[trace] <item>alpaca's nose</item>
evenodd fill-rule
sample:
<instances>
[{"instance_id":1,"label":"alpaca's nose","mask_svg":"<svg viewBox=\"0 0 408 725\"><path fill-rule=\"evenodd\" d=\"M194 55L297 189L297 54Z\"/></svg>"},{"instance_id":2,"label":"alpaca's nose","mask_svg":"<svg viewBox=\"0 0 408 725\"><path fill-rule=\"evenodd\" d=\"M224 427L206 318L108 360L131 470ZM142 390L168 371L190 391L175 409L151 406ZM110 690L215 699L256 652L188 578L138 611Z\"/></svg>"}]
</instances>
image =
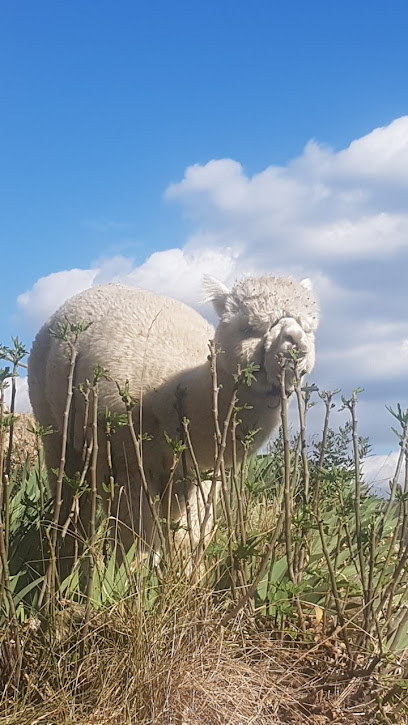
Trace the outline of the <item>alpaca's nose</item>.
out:
<instances>
[{"instance_id":1,"label":"alpaca's nose","mask_svg":"<svg viewBox=\"0 0 408 725\"><path fill-rule=\"evenodd\" d=\"M284 347L288 347L297 348L301 352L307 352L307 338L305 333L299 324L295 320L289 319L285 323L282 332L282 337L283 343L286 343Z\"/></svg>"}]
</instances>

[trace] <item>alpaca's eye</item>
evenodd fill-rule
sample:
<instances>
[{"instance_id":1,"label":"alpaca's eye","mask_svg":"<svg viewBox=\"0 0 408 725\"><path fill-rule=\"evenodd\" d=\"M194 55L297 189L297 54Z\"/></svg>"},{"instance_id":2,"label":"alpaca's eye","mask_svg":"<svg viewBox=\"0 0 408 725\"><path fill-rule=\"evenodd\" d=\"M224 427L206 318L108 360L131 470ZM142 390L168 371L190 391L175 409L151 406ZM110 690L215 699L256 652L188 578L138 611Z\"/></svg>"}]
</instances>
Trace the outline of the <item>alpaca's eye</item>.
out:
<instances>
[{"instance_id":1,"label":"alpaca's eye","mask_svg":"<svg viewBox=\"0 0 408 725\"><path fill-rule=\"evenodd\" d=\"M261 330L254 327L250 325L247 325L246 327L241 330L242 337L245 338L258 338L262 337L262 333Z\"/></svg>"}]
</instances>

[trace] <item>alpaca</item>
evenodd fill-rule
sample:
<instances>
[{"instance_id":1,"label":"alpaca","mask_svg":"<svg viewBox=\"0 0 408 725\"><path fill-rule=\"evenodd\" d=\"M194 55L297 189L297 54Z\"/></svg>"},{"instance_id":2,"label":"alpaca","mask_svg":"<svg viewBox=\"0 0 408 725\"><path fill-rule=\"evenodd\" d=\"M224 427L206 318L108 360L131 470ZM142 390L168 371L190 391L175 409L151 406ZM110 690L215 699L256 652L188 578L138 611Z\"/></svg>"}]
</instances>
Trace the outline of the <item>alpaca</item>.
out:
<instances>
[{"instance_id":1,"label":"alpaca","mask_svg":"<svg viewBox=\"0 0 408 725\"><path fill-rule=\"evenodd\" d=\"M114 284L92 287L68 300L38 332L28 362L29 393L34 414L43 426L52 426L54 433L44 438L46 464L50 471L58 467L61 454L61 429L66 398L69 362L66 343L50 334L61 321L77 322L82 320L93 323L79 336L74 381L76 385L92 378L96 364L108 369L112 379L102 379L99 384L99 408L117 413L125 412L118 390L128 379L130 393L142 404L132 412L136 432L149 434L143 445L143 465L152 499L165 497L173 453L166 436L174 440L182 438L181 419L185 416L190 422L190 436L199 468L204 471L214 467L214 430L211 367L208 344L212 338L218 351L219 419L222 425L231 399L238 366L243 369L251 363L259 367L250 386L243 383L238 390L242 434L256 430L252 450L256 451L267 441L280 422L280 391L278 354L297 348L302 355L299 364L300 370L306 373L312 370L315 358L315 333L318 323L318 307L308 279L302 282L267 275L258 278L248 277L236 283L231 290L210 276L204 279L205 300L212 302L219 320L216 330L197 312L179 301L143 290ZM119 518L124 524L122 534L125 546L130 547L136 531L149 546L157 547L151 513L141 488L139 473L129 429L123 426L112 436L112 455L115 480L123 494L116 503ZM66 471L69 476L82 468L84 396L75 388L73 398L66 455ZM170 514L176 521L185 518L183 492L190 501L193 514L197 519L196 488L193 483L180 483L181 471L176 475ZM109 478L105 458L100 454L97 475L99 485ZM231 465L232 446L229 435L224 458L226 466ZM104 433L100 429L100 449L104 448ZM192 464L188 454L186 462L189 470ZM291 381L287 374L287 386L290 391Z\"/></svg>"}]
</instances>

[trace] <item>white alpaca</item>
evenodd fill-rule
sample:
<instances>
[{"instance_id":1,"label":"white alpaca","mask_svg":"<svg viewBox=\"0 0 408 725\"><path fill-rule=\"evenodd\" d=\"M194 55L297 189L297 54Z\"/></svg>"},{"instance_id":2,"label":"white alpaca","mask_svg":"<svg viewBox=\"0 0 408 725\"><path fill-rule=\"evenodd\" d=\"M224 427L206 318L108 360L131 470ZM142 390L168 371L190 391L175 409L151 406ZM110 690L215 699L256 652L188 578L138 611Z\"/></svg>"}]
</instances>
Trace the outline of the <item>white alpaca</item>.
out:
<instances>
[{"instance_id":1,"label":"white alpaca","mask_svg":"<svg viewBox=\"0 0 408 725\"><path fill-rule=\"evenodd\" d=\"M75 384L92 379L96 364L108 369L113 380L100 381L100 408L123 414L124 408L115 380L122 386L128 379L130 394L142 402L142 428L153 438L143 443L143 464L152 498L162 497L168 480L173 451L164 438L181 439L181 416L190 419L190 433L196 458L201 471L214 467L214 427L212 405L212 386L208 342L213 338L221 352L217 357L219 391L219 418L222 425L232 395L236 371L252 363L260 367L251 386L242 384L238 392L242 435L249 431L260 429L255 437L253 450L257 450L269 437L280 421L279 365L277 355L296 346L303 354L299 368L307 373L313 369L315 355L314 334L318 324L317 303L307 281L299 283L292 279L263 276L238 281L230 291L217 280L206 278L204 285L207 300L212 301L219 319L216 330L194 310L179 301L139 289L112 284L91 288L67 301L42 328L35 339L29 360L28 373L30 398L35 416L43 426L52 426L54 433L44 438L46 462L49 469L58 468L61 452L61 430L66 397L68 369L67 345L48 332L66 319L74 323L84 320L93 324L80 336L75 373ZM113 435L112 446L115 481L127 494L120 497L119 516L131 531L131 525L147 542L152 543L152 522L149 508L141 489L134 448L128 428L121 428ZM66 469L69 476L82 467L84 399L79 392L75 390L66 459ZM172 514L175 519L184 516L180 483L175 489ZM196 518L195 486L190 483L187 494ZM107 479L106 464L99 463L98 484ZM229 435L224 458L226 465L231 465L231 443ZM135 407L133 414L135 429L139 433L140 411ZM100 461L104 460L103 430L100 430ZM124 528L125 546L131 542ZM187 467L192 465L187 455Z\"/></svg>"}]
</instances>

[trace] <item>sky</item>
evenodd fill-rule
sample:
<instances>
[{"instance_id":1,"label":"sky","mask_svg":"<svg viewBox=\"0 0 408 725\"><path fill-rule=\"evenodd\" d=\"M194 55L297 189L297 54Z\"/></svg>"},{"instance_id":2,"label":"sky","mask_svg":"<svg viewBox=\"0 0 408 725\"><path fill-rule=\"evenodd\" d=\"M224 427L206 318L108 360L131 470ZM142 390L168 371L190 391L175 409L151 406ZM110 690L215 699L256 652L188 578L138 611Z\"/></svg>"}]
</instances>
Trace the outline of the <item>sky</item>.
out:
<instances>
[{"instance_id":1,"label":"sky","mask_svg":"<svg viewBox=\"0 0 408 725\"><path fill-rule=\"evenodd\" d=\"M2 253L0 343L7 344L17 334L29 348L36 331L65 299L91 285L114 280L137 285L183 299L210 316L210 309L201 305L201 276L207 272L230 284L245 273L293 274L296 278L310 277L320 299L321 323L317 338L317 364L310 379L325 389L341 388L346 397L357 387L363 387L359 412L361 432L370 436L375 452L386 457L398 448L385 405L408 407L408 45L406 41L408 6L405 0L259 1L201 0L98 1L2 0L0 30L0 241ZM25 381L20 382L19 408L28 406Z\"/></svg>"}]
</instances>

